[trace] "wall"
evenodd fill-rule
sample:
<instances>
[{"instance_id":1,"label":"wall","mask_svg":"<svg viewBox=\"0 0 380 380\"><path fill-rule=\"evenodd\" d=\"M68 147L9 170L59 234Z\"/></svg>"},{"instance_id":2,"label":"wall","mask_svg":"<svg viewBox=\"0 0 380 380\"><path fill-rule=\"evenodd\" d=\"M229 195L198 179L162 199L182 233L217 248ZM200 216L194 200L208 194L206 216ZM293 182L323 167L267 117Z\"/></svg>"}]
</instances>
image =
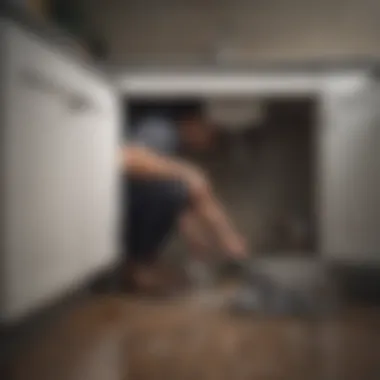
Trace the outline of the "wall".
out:
<instances>
[{"instance_id":1,"label":"wall","mask_svg":"<svg viewBox=\"0 0 380 380\"><path fill-rule=\"evenodd\" d=\"M162 62L181 63L212 62L219 48L242 50L250 56L246 59L305 59L326 56L334 57L378 55L380 51L378 42L380 35L380 27L378 21L380 14L380 3L376 0L322 0L318 1L304 0L241 0L229 1L207 0L133 0L129 1L109 0L106 6L103 0L87 1L87 8L93 22L101 28L110 44L111 61L116 64L139 62L157 63Z\"/></svg>"},{"instance_id":2,"label":"wall","mask_svg":"<svg viewBox=\"0 0 380 380\"><path fill-rule=\"evenodd\" d=\"M377 168L379 160L379 141L380 137L379 122L379 88L375 81L368 85L351 92L330 91L325 94L322 104L324 110L323 127L320 136L320 172L323 180L319 184L320 201L321 235L320 247L322 251L328 258L342 262L348 263L374 264L379 265L379 258L380 236L378 232L378 228L380 217L380 206L379 201L380 177Z\"/></svg>"}]
</instances>

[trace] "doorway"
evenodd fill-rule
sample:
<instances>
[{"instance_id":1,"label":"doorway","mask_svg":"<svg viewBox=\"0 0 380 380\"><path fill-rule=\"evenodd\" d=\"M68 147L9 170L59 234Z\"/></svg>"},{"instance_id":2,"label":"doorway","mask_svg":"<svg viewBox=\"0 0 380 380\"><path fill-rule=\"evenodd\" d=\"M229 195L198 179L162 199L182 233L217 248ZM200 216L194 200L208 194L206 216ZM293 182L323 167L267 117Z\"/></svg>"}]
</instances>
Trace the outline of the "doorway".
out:
<instances>
[{"instance_id":1,"label":"doorway","mask_svg":"<svg viewBox=\"0 0 380 380\"><path fill-rule=\"evenodd\" d=\"M200 155L186 152L186 158L201 166L210 176L214 189L238 227L246 237L249 246L255 254L271 257L314 257L317 251L316 194L316 135L318 104L318 97L273 97L262 97L260 101L264 106L265 112L262 118L249 128L239 131L219 129L217 143L213 149ZM173 117L177 111L184 107L204 108L208 100L204 98L180 99L141 99L130 99L126 104L129 125L133 126L139 118L152 112L164 114L168 117ZM179 248L178 242L171 246L176 252ZM182 246L181 251L187 250Z\"/></svg>"}]
</instances>

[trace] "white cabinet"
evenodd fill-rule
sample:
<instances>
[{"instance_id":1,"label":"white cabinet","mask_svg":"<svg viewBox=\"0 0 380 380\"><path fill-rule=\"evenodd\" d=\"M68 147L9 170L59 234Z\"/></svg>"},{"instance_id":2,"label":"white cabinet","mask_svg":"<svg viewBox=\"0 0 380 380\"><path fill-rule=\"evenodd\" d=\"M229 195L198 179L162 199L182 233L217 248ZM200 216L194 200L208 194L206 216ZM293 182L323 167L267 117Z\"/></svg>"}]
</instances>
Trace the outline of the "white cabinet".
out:
<instances>
[{"instance_id":1,"label":"white cabinet","mask_svg":"<svg viewBox=\"0 0 380 380\"><path fill-rule=\"evenodd\" d=\"M75 286L92 274L112 264L116 260L117 196L117 170L115 158L118 140L118 103L114 91L100 76L55 49L37 37L10 23L6 23L2 29L2 55L4 59L2 108L4 112L3 151L5 160L2 173L4 186L3 193L4 200L2 266L2 290L1 317L6 320L16 319Z\"/></svg>"}]
</instances>

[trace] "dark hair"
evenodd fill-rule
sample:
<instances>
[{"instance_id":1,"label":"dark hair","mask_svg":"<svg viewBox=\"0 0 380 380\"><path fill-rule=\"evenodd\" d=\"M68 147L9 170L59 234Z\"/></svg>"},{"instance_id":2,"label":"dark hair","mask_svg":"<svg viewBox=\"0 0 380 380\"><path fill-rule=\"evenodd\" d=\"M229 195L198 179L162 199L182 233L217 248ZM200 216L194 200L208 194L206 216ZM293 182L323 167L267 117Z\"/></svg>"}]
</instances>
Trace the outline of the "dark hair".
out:
<instances>
[{"instance_id":1,"label":"dark hair","mask_svg":"<svg viewBox=\"0 0 380 380\"><path fill-rule=\"evenodd\" d=\"M87 38L87 43L88 49L93 59L97 60L102 61L108 58L108 50L106 42L99 36L94 35Z\"/></svg>"},{"instance_id":2,"label":"dark hair","mask_svg":"<svg viewBox=\"0 0 380 380\"><path fill-rule=\"evenodd\" d=\"M134 100L131 101L125 100L125 104L126 118L131 125L137 124L148 116L149 117L162 117L170 119L173 119L172 110L167 107L161 105L161 104L154 102Z\"/></svg>"},{"instance_id":3,"label":"dark hair","mask_svg":"<svg viewBox=\"0 0 380 380\"><path fill-rule=\"evenodd\" d=\"M173 99L164 100L160 99L153 100L133 99L131 100L125 100L125 108L128 113L128 120L133 124L142 118L149 116L155 116L168 118L176 122L179 122L185 119L194 118L198 118L203 116L203 110L201 104L198 102L185 100L181 101Z\"/></svg>"},{"instance_id":4,"label":"dark hair","mask_svg":"<svg viewBox=\"0 0 380 380\"><path fill-rule=\"evenodd\" d=\"M178 108L175 113L174 117L175 117L177 121L180 121L188 119L195 119L202 118L203 114L203 109L201 105L196 105L190 104L192 105L185 105L178 107Z\"/></svg>"}]
</instances>

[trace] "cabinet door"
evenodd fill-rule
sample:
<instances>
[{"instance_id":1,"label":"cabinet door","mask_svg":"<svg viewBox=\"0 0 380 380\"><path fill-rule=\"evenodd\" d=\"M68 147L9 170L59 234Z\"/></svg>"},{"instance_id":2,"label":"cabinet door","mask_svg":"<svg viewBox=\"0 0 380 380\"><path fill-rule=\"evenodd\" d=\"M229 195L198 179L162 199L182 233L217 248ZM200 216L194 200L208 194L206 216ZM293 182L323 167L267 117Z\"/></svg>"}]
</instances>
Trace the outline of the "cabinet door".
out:
<instances>
[{"instance_id":1,"label":"cabinet door","mask_svg":"<svg viewBox=\"0 0 380 380\"><path fill-rule=\"evenodd\" d=\"M321 250L328 258L352 261L371 261L379 259L380 243L378 230L379 220L379 171L377 167L380 157L379 140L378 109L380 105L378 89L374 86L369 86L354 93L332 93L326 94L323 105L323 110L325 115L323 129L321 133L320 168L320 234Z\"/></svg>"},{"instance_id":2,"label":"cabinet door","mask_svg":"<svg viewBox=\"0 0 380 380\"><path fill-rule=\"evenodd\" d=\"M34 36L12 27L7 35L6 74L5 96L7 119L4 127L6 164L4 190L6 204L4 229L4 269L5 299L1 312L7 318L19 317L58 296L115 260L116 250L116 189L117 169L115 160L117 144L117 118L116 97L112 90L95 74L53 49ZM78 98L91 104L78 109Z\"/></svg>"},{"instance_id":3,"label":"cabinet door","mask_svg":"<svg viewBox=\"0 0 380 380\"><path fill-rule=\"evenodd\" d=\"M110 94L105 93L101 94L106 97L103 108L97 112L88 112L71 115L72 122L76 127L76 136L72 144L75 157L75 167L72 180L77 190L76 209L76 217L78 245L77 249L80 253L78 257L80 267L83 271L82 275L90 274L103 269L113 263L116 259L117 247L116 225L117 209L117 174L116 159L117 135L115 127L118 115L116 104Z\"/></svg>"},{"instance_id":4,"label":"cabinet door","mask_svg":"<svg viewBox=\"0 0 380 380\"><path fill-rule=\"evenodd\" d=\"M38 305L62 291L70 282L70 274L75 246L72 233L74 224L72 199L75 195L75 186L71 186L70 142L71 138L66 123L64 109L60 100L54 96L50 96L30 88L25 88L20 80L20 62L16 59L9 73L10 88L7 94L9 116L6 134L7 138L6 147L7 160L6 181L6 199L7 203L6 224L5 275L9 310L16 314Z\"/></svg>"}]
</instances>

